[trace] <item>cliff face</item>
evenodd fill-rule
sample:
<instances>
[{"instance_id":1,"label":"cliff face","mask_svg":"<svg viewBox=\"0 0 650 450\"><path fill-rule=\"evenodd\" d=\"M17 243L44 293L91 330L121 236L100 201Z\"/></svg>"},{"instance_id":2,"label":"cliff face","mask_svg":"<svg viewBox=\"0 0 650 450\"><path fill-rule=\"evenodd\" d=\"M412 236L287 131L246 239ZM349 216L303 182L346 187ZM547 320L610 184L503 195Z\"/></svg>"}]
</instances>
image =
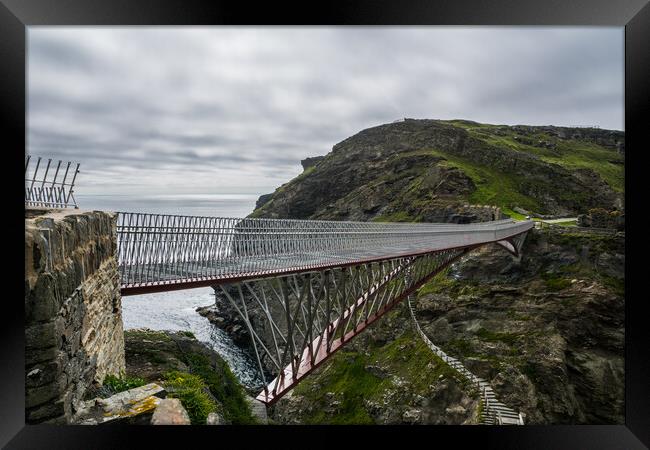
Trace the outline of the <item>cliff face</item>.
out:
<instances>
[{"instance_id":1,"label":"cliff face","mask_svg":"<svg viewBox=\"0 0 650 450\"><path fill-rule=\"evenodd\" d=\"M519 261L499 247L486 247L459 261L446 273L418 290L415 313L421 326L433 342L490 383L501 401L526 415L526 423L623 423L624 233L557 227L529 232ZM305 172L264 199L251 216L348 220L463 222L499 219L504 213L516 217L515 210L547 215L573 215L597 208L623 211L623 133L614 131L552 127L496 126L460 121L410 120L367 129L336 145L327 156L304 163ZM406 306L401 304L325 363L271 409L272 418L280 423L404 423L447 424L476 423L479 414L477 394L423 345L414 332ZM218 295L216 309L222 326L234 328L243 344L249 336L227 303Z\"/></svg>"},{"instance_id":2,"label":"cliff face","mask_svg":"<svg viewBox=\"0 0 650 450\"><path fill-rule=\"evenodd\" d=\"M506 404L527 414L527 423L624 423L624 235L620 233L579 231L575 228L558 228L546 230L531 230L525 243L521 262L505 256L499 248L488 247L454 266L446 278L423 288L419 294L417 315L426 334L443 348L463 360L470 371L488 381Z\"/></svg>"},{"instance_id":3,"label":"cliff face","mask_svg":"<svg viewBox=\"0 0 650 450\"><path fill-rule=\"evenodd\" d=\"M489 204L501 207L503 212L511 213L514 208L522 208L537 214L574 215L599 207L609 210L622 207L624 149L622 132L606 130L555 127L505 126L488 125L465 121L407 120L403 122L388 124L367 129L335 145L332 151L320 159L314 157L304 161L305 172L260 201L251 217L301 218L347 220L419 221L448 222L462 220L462 215L476 215L479 220L489 220L467 204Z\"/></svg>"}]
</instances>

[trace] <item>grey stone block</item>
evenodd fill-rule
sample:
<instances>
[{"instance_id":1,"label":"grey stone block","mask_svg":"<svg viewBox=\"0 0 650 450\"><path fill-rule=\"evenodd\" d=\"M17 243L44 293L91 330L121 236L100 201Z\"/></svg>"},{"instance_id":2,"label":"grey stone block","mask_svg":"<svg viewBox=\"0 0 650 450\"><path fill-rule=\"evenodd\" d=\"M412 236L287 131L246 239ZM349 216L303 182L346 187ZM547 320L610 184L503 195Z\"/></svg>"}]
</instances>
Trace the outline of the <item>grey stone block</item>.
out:
<instances>
[{"instance_id":1,"label":"grey stone block","mask_svg":"<svg viewBox=\"0 0 650 450\"><path fill-rule=\"evenodd\" d=\"M188 413L182 405L180 400L176 398L168 398L160 401L153 414L151 421L151 425L191 425Z\"/></svg>"},{"instance_id":2,"label":"grey stone block","mask_svg":"<svg viewBox=\"0 0 650 450\"><path fill-rule=\"evenodd\" d=\"M56 398L60 396L62 390L60 380L55 381L46 385L28 389L26 391L26 397L25 402L26 408L31 408L42 404L48 401Z\"/></svg>"},{"instance_id":3,"label":"grey stone block","mask_svg":"<svg viewBox=\"0 0 650 450\"><path fill-rule=\"evenodd\" d=\"M25 344L27 349L35 349L46 348L56 346L57 342L56 336L57 332L57 326L54 320L48 322L40 323L30 326L25 329Z\"/></svg>"},{"instance_id":4,"label":"grey stone block","mask_svg":"<svg viewBox=\"0 0 650 450\"><path fill-rule=\"evenodd\" d=\"M65 414L64 406L64 402L61 400L53 403L49 403L28 411L26 413L26 421L30 423L36 423L44 421L50 419L56 418Z\"/></svg>"}]
</instances>

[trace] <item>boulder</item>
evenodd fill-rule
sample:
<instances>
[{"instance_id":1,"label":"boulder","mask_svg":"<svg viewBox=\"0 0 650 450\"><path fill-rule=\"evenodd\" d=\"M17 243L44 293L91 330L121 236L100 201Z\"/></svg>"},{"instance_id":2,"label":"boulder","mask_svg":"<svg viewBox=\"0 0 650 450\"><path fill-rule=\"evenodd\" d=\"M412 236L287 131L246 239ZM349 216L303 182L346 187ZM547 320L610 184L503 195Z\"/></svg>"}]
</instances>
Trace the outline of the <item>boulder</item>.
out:
<instances>
[{"instance_id":1,"label":"boulder","mask_svg":"<svg viewBox=\"0 0 650 450\"><path fill-rule=\"evenodd\" d=\"M146 385L135 388L119 393L107 398L97 398L83 403L78 410L73 422L79 424L99 424L116 421L123 421L140 423L141 416L148 418L156 409L166 394L164 388L154 382ZM134 419L137 415L138 419Z\"/></svg>"},{"instance_id":2,"label":"boulder","mask_svg":"<svg viewBox=\"0 0 650 450\"><path fill-rule=\"evenodd\" d=\"M159 404L155 410L151 419L151 425L191 425L188 413L182 405L180 400L176 398L169 398L167 399L161 400Z\"/></svg>"},{"instance_id":3,"label":"boulder","mask_svg":"<svg viewBox=\"0 0 650 450\"><path fill-rule=\"evenodd\" d=\"M226 423L224 418L217 413L215 412L210 412L206 420L206 425L225 425Z\"/></svg>"},{"instance_id":4,"label":"boulder","mask_svg":"<svg viewBox=\"0 0 650 450\"><path fill-rule=\"evenodd\" d=\"M309 157L301 161L301 165L302 165L304 170L305 170L316 165L322 160L326 157L322 156L317 156L315 157Z\"/></svg>"}]
</instances>

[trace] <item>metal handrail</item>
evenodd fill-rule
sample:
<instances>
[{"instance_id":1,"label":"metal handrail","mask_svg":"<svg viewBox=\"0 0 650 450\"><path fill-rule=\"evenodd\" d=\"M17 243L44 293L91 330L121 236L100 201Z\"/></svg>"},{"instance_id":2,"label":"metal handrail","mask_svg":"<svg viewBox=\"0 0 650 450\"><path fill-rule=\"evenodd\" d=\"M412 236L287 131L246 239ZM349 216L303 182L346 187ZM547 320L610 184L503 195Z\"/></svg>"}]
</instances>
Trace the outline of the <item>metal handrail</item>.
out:
<instances>
[{"instance_id":1,"label":"metal handrail","mask_svg":"<svg viewBox=\"0 0 650 450\"><path fill-rule=\"evenodd\" d=\"M222 278L268 273L298 268L334 266L344 263L385 259L434 251L447 248L467 247L495 241L519 234L532 227L532 222L519 222L504 220L474 224L383 223L320 221L288 219L234 218L118 212L117 226L118 256L123 286L133 286L187 279Z\"/></svg>"}]
</instances>

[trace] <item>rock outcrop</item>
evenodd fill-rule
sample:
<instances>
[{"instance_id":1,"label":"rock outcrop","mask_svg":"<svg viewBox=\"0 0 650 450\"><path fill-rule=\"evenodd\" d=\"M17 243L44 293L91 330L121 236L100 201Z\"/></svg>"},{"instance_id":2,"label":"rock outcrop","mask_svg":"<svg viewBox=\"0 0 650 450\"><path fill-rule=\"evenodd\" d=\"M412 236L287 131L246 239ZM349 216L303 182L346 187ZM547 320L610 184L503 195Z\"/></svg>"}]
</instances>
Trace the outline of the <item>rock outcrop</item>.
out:
<instances>
[{"instance_id":1,"label":"rock outcrop","mask_svg":"<svg viewBox=\"0 0 650 450\"><path fill-rule=\"evenodd\" d=\"M498 247L487 247L455 264L446 276L441 276L419 290L416 306L418 322L428 337L448 354L461 360L468 370L490 383L500 400L526 415L526 424L624 424L624 303L623 290L624 264L624 238L621 234L585 232L568 229L533 230L525 243L521 261L514 260ZM433 354L420 347L419 337L412 332L406 308L401 306L367 330L295 388L291 395L280 400L271 411L273 419L282 423L362 423L401 424L477 423L479 415L476 394L451 371L445 371ZM362 396L364 401L353 401Z\"/></svg>"},{"instance_id":2,"label":"rock outcrop","mask_svg":"<svg viewBox=\"0 0 650 450\"><path fill-rule=\"evenodd\" d=\"M522 259L517 261L508 257L495 247L488 247L454 265L447 276L421 289L417 305L417 316L424 331L436 344L463 361L469 370L489 382L502 400L510 406L525 413L529 424L624 423L624 234L600 233L560 227L531 231L524 245Z\"/></svg>"},{"instance_id":3,"label":"rock outcrop","mask_svg":"<svg viewBox=\"0 0 650 450\"><path fill-rule=\"evenodd\" d=\"M153 414L151 420L151 425L191 425L188 413L182 405L180 400L176 398L168 398L160 401Z\"/></svg>"}]
</instances>

